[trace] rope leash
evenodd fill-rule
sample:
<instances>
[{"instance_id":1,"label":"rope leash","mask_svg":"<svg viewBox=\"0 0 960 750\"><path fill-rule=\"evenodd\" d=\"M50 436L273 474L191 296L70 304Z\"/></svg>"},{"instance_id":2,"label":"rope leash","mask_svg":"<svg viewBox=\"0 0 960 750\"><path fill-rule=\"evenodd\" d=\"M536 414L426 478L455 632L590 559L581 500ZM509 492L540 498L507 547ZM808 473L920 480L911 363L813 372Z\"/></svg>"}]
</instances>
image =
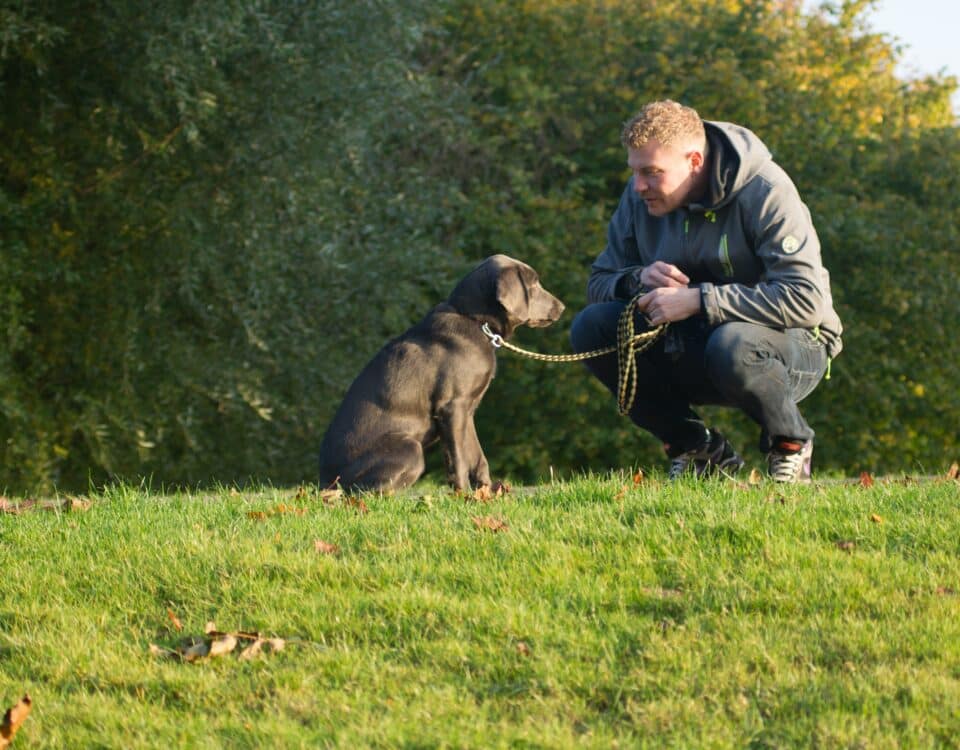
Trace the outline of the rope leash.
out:
<instances>
[{"instance_id":1,"label":"rope leash","mask_svg":"<svg viewBox=\"0 0 960 750\"><path fill-rule=\"evenodd\" d=\"M646 292L642 292L631 299L618 318L618 341L616 345L577 354L557 355L545 354L524 349L508 342L492 331L487 323L483 323L482 330L496 349L501 347L535 360L547 362L570 362L586 360L617 352L618 356L618 406L620 415L627 415L635 400L637 384L636 356L652 346L668 326L667 322L640 333L636 333L633 311L638 299Z\"/></svg>"}]
</instances>

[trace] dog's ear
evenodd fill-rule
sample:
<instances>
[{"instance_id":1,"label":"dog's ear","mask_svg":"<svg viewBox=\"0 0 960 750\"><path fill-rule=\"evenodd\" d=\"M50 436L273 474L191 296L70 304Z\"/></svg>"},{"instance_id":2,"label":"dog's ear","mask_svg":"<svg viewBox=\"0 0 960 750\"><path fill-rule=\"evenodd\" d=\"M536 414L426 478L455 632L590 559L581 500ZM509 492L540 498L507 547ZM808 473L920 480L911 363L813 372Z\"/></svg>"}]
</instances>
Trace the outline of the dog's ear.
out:
<instances>
[{"instance_id":1,"label":"dog's ear","mask_svg":"<svg viewBox=\"0 0 960 750\"><path fill-rule=\"evenodd\" d=\"M529 317L529 289L536 281L535 271L524 264L520 263L513 263L501 269L496 280L496 298L506 311L511 323L515 325L527 321Z\"/></svg>"}]
</instances>

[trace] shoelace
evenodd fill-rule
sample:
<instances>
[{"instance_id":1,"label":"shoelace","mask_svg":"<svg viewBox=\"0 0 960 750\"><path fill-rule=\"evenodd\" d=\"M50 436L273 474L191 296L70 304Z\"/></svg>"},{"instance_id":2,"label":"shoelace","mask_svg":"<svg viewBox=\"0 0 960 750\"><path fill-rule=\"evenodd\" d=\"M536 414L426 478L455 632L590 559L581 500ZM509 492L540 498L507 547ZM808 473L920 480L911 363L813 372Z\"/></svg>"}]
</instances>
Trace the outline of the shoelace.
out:
<instances>
[{"instance_id":1,"label":"shoelace","mask_svg":"<svg viewBox=\"0 0 960 750\"><path fill-rule=\"evenodd\" d=\"M774 454L770 460L770 473L771 477L774 481L785 482L793 482L798 478L801 472L805 458L803 450L790 454Z\"/></svg>"}]
</instances>

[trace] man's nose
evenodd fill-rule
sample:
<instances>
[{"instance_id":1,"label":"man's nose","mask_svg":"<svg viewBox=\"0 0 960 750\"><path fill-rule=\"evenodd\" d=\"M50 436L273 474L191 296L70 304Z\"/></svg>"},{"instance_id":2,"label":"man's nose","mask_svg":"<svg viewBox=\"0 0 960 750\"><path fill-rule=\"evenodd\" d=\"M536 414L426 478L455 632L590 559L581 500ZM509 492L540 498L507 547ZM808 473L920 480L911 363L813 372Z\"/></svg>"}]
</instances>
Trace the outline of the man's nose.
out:
<instances>
[{"instance_id":1,"label":"man's nose","mask_svg":"<svg viewBox=\"0 0 960 750\"><path fill-rule=\"evenodd\" d=\"M638 175L634 175L634 190L638 193L642 193L646 192L648 186L647 182L643 178Z\"/></svg>"}]
</instances>

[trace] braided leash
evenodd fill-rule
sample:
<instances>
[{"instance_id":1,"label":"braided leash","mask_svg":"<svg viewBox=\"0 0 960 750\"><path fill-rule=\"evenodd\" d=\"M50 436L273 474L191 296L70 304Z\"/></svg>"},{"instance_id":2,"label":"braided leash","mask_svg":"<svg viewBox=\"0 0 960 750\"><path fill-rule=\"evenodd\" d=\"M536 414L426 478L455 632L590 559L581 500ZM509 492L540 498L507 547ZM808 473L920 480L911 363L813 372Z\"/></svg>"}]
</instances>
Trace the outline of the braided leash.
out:
<instances>
[{"instance_id":1,"label":"braided leash","mask_svg":"<svg viewBox=\"0 0 960 750\"><path fill-rule=\"evenodd\" d=\"M483 324L482 331L491 340L491 344L497 348L503 347L531 359L548 362L569 362L585 360L617 352L618 356L618 408L621 415L627 414L632 406L636 395L637 383L636 356L651 347L668 326L667 322L640 333L636 333L633 309L643 292L631 299L622 312L618 320L618 341L616 345L577 354L558 355L544 354L524 349L508 342L492 331L487 323Z\"/></svg>"}]
</instances>

